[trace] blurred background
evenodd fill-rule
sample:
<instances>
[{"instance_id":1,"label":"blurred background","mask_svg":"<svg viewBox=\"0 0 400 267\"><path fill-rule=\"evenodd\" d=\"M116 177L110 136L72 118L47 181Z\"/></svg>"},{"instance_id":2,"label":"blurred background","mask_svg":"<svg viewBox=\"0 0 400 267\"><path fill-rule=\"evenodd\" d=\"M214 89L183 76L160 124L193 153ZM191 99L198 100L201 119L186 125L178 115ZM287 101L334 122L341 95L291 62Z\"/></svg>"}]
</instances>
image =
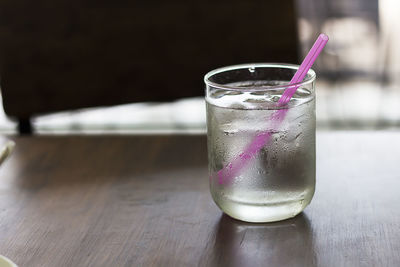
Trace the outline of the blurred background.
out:
<instances>
[{"instance_id":1,"label":"blurred background","mask_svg":"<svg viewBox=\"0 0 400 267\"><path fill-rule=\"evenodd\" d=\"M396 129L400 127L400 44L400 2L395 0L316 0L272 1L250 0L190 2L177 0L165 2L157 1L96 1L88 0L76 1L56 0L21 1L1 0L0 6L0 81L2 100L0 110L0 132L7 134L116 134L153 133L206 133L203 75L214 68L228 65L253 62L282 62L299 64L321 31L329 35L330 40L314 66L317 73L317 126L319 130L342 129Z\"/></svg>"}]
</instances>

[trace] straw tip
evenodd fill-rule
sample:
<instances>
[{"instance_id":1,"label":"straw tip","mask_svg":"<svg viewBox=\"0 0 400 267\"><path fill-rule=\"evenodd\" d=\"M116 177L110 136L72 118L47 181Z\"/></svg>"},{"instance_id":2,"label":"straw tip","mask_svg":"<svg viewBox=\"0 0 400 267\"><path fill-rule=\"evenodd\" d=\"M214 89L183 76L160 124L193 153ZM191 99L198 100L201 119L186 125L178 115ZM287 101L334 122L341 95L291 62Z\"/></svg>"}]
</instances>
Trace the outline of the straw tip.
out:
<instances>
[{"instance_id":1,"label":"straw tip","mask_svg":"<svg viewBox=\"0 0 400 267\"><path fill-rule=\"evenodd\" d=\"M329 38L326 34L322 33L319 35L319 39L320 38L325 41L328 41L329 39Z\"/></svg>"}]
</instances>

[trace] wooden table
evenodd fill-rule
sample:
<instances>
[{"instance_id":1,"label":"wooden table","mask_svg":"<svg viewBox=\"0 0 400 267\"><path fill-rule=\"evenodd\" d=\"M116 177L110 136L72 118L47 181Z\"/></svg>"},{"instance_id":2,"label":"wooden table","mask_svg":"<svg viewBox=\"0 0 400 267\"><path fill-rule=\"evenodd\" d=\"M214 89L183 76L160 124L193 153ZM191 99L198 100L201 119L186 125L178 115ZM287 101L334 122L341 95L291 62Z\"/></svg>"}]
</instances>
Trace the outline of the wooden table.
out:
<instances>
[{"instance_id":1,"label":"wooden table","mask_svg":"<svg viewBox=\"0 0 400 267\"><path fill-rule=\"evenodd\" d=\"M209 196L206 160L206 138L202 136L140 136L36 137L14 137L17 145L14 155L0 168L0 253L15 261L20 267L31 266L246 266L400 266L400 132L318 132L317 137L317 192L311 204L301 215L289 220L268 224L251 224L234 220L221 213Z\"/></svg>"}]
</instances>

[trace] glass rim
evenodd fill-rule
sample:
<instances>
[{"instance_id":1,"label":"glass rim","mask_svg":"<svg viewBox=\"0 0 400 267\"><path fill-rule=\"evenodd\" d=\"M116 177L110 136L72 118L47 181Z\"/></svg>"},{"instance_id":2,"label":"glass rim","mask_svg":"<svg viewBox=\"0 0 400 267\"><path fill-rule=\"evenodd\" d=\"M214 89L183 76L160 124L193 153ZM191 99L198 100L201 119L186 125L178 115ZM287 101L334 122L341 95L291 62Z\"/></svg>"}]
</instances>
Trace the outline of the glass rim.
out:
<instances>
[{"instance_id":1,"label":"glass rim","mask_svg":"<svg viewBox=\"0 0 400 267\"><path fill-rule=\"evenodd\" d=\"M204 81L206 85L219 89L229 90L250 91L261 91L275 89L285 89L289 87L289 83L281 85L271 85L269 86L265 85L261 86L245 87L236 86L221 84L210 81L210 78L215 75L228 71L234 70L254 68L277 68L297 70L300 66L300 65L285 63L248 63L244 64L232 65L215 69L207 73L204 77ZM292 84L290 84L290 87L295 86L300 86L309 84L315 81L316 77L316 74L314 70L310 68L310 70L306 73L310 76L304 79L300 82Z\"/></svg>"}]
</instances>

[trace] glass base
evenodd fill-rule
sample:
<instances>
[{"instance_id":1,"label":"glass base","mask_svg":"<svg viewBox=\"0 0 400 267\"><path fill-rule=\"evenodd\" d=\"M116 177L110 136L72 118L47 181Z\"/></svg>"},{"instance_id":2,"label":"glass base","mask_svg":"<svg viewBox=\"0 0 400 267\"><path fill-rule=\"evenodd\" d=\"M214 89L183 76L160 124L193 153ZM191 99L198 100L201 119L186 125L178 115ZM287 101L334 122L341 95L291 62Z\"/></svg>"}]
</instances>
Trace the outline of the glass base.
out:
<instances>
[{"instance_id":1,"label":"glass base","mask_svg":"<svg viewBox=\"0 0 400 267\"><path fill-rule=\"evenodd\" d=\"M237 202L225 199L217 204L223 212L231 217L242 221L249 222L260 223L273 222L288 219L293 217L302 212L307 205L311 202L310 198L307 202L305 199L293 200L285 202L262 204L264 205L257 205Z\"/></svg>"}]
</instances>

